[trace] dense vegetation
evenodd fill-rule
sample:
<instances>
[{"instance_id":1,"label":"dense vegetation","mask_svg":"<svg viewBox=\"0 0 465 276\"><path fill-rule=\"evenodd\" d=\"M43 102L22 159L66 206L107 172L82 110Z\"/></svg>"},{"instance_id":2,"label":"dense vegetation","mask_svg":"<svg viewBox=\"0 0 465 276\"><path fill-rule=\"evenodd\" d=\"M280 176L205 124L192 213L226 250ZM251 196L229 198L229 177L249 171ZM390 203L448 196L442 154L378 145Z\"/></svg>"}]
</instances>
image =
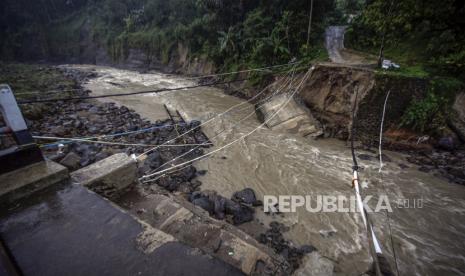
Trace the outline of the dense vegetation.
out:
<instances>
[{"instance_id":1,"label":"dense vegetation","mask_svg":"<svg viewBox=\"0 0 465 276\"><path fill-rule=\"evenodd\" d=\"M442 1L428 0L404 0L400 1L390 0L368 0L364 9L354 20L347 34L347 42L351 47L365 51L370 51L378 56L384 41L384 56L400 64L405 68L405 72L422 77L429 75L446 74L465 78L465 0L446 0Z\"/></svg>"},{"instance_id":2,"label":"dense vegetation","mask_svg":"<svg viewBox=\"0 0 465 276\"><path fill-rule=\"evenodd\" d=\"M362 10L354 17L346 35L346 44L350 47L377 55L383 54L383 57L390 59L402 66L398 69L387 73L392 74L425 78L429 80L427 95L423 100L413 102L404 115L401 125L410 127L421 132L433 133L445 126L450 115L450 107L453 102L455 93L463 89L463 82L465 75L465 0L446 0L442 1L426 0L368 0Z\"/></svg>"},{"instance_id":3,"label":"dense vegetation","mask_svg":"<svg viewBox=\"0 0 465 276\"><path fill-rule=\"evenodd\" d=\"M428 95L424 100L414 103L405 114L402 124L424 131L429 125L444 124L448 108L454 93L459 90L465 77L465 0L446 0L442 1L426 0L248 0L42 0L4 0L0 8L0 59L5 60L90 62L82 58L90 44L94 49L102 49L114 62L126 58L131 48L142 49L149 58L163 64L169 64L180 44L187 49L190 58L198 57L214 62L218 71L233 71L240 68L250 68L289 62L293 59L304 60L325 59L327 54L323 46L323 33L326 26L333 24L349 24L345 45L361 51L379 55L382 48L383 56L401 65L401 69L387 72L391 74L397 74L431 79ZM311 17L311 29L309 23Z\"/></svg>"},{"instance_id":4,"label":"dense vegetation","mask_svg":"<svg viewBox=\"0 0 465 276\"><path fill-rule=\"evenodd\" d=\"M4 0L0 8L0 51L2 59L69 59L82 53L82 42L93 43L103 48L116 60L127 56L129 48L141 48L150 56L167 63L173 50L181 43L188 48L191 56L204 56L216 63L220 69L241 65L255 66L285 62L293 58L313 58L325 56L322 34L326 25L351 23L347 36L347 43L350 47L377 54L384 43L384 55L405 66L407 72L422 76L430 72L438 73L445 72L464 77L465 51L465 2L461 0L434 1L430 0L296 0L292 1L278 0L120 0L42 0L38 1L24 0ZM307 39L310 10L312 14L311 33Z\"/></svg>"},{"instance_id":5,"label":"dense vegetation","mask_svg":"<svg viewBox=\"0 0 465 276\"><path fill-rule=\"evenodd\" d=\"M232 69L238 66L257 66L287 62L293 58L309 58L324 57L323 38L322 33L328 24L342 22L342 1L327 0L323 1L299 0L292 1L274 0L227 1L223 0L106 0L102 1L84 0L43 0L39 1L21 0L5 0L0 12L3 16L0 21L3 39L0 46L3 58L20 59L58 58L64 59L78 56L82 48L80 44L85 36L90 35L92 42L106 49L113 59L117 60L126 56L130 48L141 48L150 56L167 63L173 50L181 43L188 48L191 56L204 56L215 62L220 70ZM309 10L313 1L311 31L308 39Z\"/></svg>"}]
</instances>

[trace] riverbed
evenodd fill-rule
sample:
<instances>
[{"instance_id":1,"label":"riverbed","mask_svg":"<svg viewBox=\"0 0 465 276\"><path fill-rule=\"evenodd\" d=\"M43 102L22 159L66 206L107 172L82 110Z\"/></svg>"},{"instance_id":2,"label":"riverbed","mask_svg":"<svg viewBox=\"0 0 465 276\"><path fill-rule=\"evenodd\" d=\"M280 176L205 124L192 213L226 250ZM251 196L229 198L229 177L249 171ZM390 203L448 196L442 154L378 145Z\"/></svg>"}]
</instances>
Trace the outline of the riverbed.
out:
<instances>
[{"instance_id":1,"label":"riverbed","mask_svg":"<svg viewBox=\"0 0 465 276\"><path fill-rule=\"evenodd\" d=\"M211 151L235 141L232 145L193 164L200 170L208 170L207 174L200 176L202 190L214 190L226 197L230 197L233 192L249 187L256 191L258 198L268 195L339 195L348 197L354 194L351 184L352 177L351 173L352 161L350 151L345 142L331 139L316 140L262 127L254 114L254 106L242 99L227 95L217 88L204 87L193 89L119 97L113 97L102 99L132 108L142 116L154 121L168 118L163 104L177 109L186 120L198 120L203 122L235 105L243 105L201 127L214 144ZM418 167L407 162L403 153L384 152L390 159L380 172L376 152L360 152L367 160L359 160L361 167L360 175L363 195L387 195L394 210L389 215L389 224L385 211L371 214L376 233L382 244L382 248L395 269L392 245L395 249L400 275L465 275L465 191L465 187L447 182L430 174L418 171ZM296 212L273 217L259 212L258 219L265 223L271 219L278 220L290 227L287 237L299 245L312 244L326 257L335 263L336 274L355 275L365 272L370 263L366 234L362 219L357 212L313 213L299 207ZM91 96L165 88L176 88L195 84L195 80L155 72L143 73L107 67L80 65L76 66L65 65L77 69L95 71L99 76L90 80L83 86L92 91ZM241 137L258 127L258 131L247 137Z\"/></svg>"}]
</instances>

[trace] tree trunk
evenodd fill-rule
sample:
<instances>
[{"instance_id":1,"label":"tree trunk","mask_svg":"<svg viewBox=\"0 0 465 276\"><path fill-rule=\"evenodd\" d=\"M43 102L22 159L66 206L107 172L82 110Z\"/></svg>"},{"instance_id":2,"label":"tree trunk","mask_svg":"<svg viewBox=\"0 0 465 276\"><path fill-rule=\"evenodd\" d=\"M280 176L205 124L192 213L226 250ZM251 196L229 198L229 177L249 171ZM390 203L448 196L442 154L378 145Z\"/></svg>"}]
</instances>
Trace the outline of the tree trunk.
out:
<instances>
[{"instance_id":1,"label":"tree trunk","mask_svg":"<svg viewBox=\"0 0 465 276\"><path fill-rule=\"evenodd\" d=\"M315 0L310 0L310 4L309 19L308 23L307 38L306 45L308 50L309 45L311 29L312 18L313 10L313 1Z\"/></svg>"}]
</instances>

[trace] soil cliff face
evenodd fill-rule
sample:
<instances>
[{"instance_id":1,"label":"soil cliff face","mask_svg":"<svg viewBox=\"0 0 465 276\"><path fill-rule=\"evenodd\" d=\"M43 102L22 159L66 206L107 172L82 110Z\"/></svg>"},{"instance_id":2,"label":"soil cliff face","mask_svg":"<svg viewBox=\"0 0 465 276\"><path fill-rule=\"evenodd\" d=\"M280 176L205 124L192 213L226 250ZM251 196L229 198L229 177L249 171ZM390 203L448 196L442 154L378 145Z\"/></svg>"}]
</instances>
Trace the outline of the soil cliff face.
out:
<instances>
[{"instance_id":1,"label":"soil cliff face","mask_svg":"<svg viewBox=\"0 0 465 276\"><path fill-rule=\"evenodd\" d=\"M323 124L326 136L344 138L348 138L348 127L351 121L351 112L353 103L355 99L355 92L358 88L358 95L359 101L364 98L374 86L374 72L364 69L356 69L351 67L330 65L316 65L311 76L304 85L300 95L304 102L312 111L317 119Z\"/></svg>"},{"instance_id":2,"label":"soil cliff face","mask_svg":"<svg viewBox=\"0 0 465 276\"><path fill-rule=\"evenodd\" d=\"M71 29L62 30L59 26L54 26L50 33L64 36L59 39L46 37L46 32L42 32L38 30L31 35L29 43L23 46L21 55L15 54L19 57L18 61L27 62L45 62L79 64L90 64L116 67L135 70L155 70L170 73L179 73L197 75L204 75L216 72L215 64L205 56L194 56L189 48L181 43L175 44L164 50L158 54L153 53L153 50L129 46L127 42L123 43L124 47L120 45L108 45L99 40L94 37L92 22L88 19L82 19ZM69 39L64 35L70 32L76 33L73 39ZM10 56L16 56L12 52Z\"/></svg>"},{"instance_id":3,"label":"soil cliff face","mask_svg":"<svg viewBox=\"0 0 465 276\"><path fill-rule=\"evenodd\" d=\"M179 44L171 50L169 54L169 60L166 62L162 61L160 57L151 55L146 51L142 49L132 48L129 49L126 56L119 57L117 60L110 58L106 50L102 48L96 48L96 52L93 54L97 57L92 64L101 65L107 65L137 70L151 70L149 69L170 73L180 73L192 75L201 75L212 74L217 71L213 62L209 61L207 57L194 57L190 54L190 50L185 45Z\"/></svg>"},{"instance_id":4,"label":"soil cliff face","mask_svg":"<svg viewBox=\"0 0 465 276\"><path fill-rule=\"evenodd\" d=\"M384 103L388 90L390 94L386 108L386 113L384 125L386 129L393 125L399 124L401 116L411 101L423 98L426 92L426 80L422 79L379 74L369 69L338 65L321 64L316 66L311 76L306 82L300 94L303 101L312 111L314 116L323 124L325 136L345 139L349 137L352 118L352 109L355 101L357 101L356 110L355 130L357 139L367 142L375 141L379 134L379 130Z\"/></svg>"}]
</instances>

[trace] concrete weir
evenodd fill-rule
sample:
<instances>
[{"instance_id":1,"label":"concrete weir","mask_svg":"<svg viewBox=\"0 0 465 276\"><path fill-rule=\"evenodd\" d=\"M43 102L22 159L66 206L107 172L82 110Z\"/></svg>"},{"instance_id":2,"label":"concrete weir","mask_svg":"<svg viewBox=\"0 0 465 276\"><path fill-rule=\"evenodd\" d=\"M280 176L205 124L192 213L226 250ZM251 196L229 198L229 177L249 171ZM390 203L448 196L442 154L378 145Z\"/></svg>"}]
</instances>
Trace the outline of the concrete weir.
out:
<instances>
[{"instance_id":1,"label":"concrete weir","mask_svg":"<svg viewBox=\"0 0 465 276\"><path fill-rule=\"evenodd\" d=\"M69 177L68 170L63 166L57 163L50 161L45 161L32 164L4 174L0 175L0 200L3 202L11 202L20 198L31 194L35 192L65 180Z\"/></svg>"},{"instance_id":2,"label":"concrete weir","mask_svg":"<svg viewBox=\"0 0 465 276\"><path fill-rule=\"evenodd\" d=\"M155 241L163 238L164 234L172 236L180 241L215 257L239 269L244 273L251 274L259 269L273 272L278 275L283 273L290 267L283 258L275 254L271 250L260 244L253 238L230 224L211 218L208 213L184 200L163 195L161 191L145 196L139 193L134 197L122 195L122 198L131 198L130 207L130 212L144 223L149 230L139 237L144 252L150 252L161 245ZM123 193L136 179L137 163L133 158L121 152L72 173L71 182L82 185L106 197L115 198ZM124 199L119 204L124 205Z\"/></svg>"},{"instance_id":3,"label":"concrete weir","mask_svg":"<svg viewBox=\"0 0 465 276\"><path fill-rule=\"evenodd\" d=\"M238 268L247 275L266 272L276 275L281 275L286 273L290 266L281 256L277 255L268 248L261 244L252 237L228 223L211 218L206 211L183 200L166 195L158 194L142 195L138 193L134 195L128 196L119 203L124 206L129 206L129 211L143 221L154 227L174 236L179 240L199 249L232 265Z\"/></svg>"},{"instance_id":4,"label":"concrete weir","mask_svg":"<svg viewBox=\"0 0 465 276\"><path fill-rule=\"evenodd\" d=\"M86 186L95 191L107 197L113 197L121 193L126 188L133 184L136 179L137 167L136 160L124 153L118 153L97 162L91 165L71 173L71 182L80 184Z\"/></svg>"},{"instance_id":5,"label":"concrete weir","mask_svg":"<svg viewBox=\"0 0 465 276\"><path fill-rule=\"evenodd\" d=\"M23 275L219 275L243 275L239 269L179 241L171 235L152 227L127 213L109 201L79 185L68 184L63 186L56 186L17 203L20 207L16 209L2 209L0 216L0 234L14 261ZM7 266L0 262L0 271Z\"/></svg>"},{"instance_id":6,"label":"concrete weir","mask_svg":"<svg viewBox=\"0 0 465 276\"><path fill-rule=\"evenodd\" d=\"M254 238L230 224L211 218L207 212L193 205L181 197L167 194L161 190L153 190L153 193L146 194L136 185L137 163L135 159L123 153L114 155L72 173L70 182L54 186L17 201L0 212L0 235L11 256L11 263L16 263L23 275L226 275L254 275L258 274L285 275L289 273L291 267L284 258L276 254L269 248L261 244ZM7 266L0 259L0 269Z\"/></svg>"}]
</instances>

